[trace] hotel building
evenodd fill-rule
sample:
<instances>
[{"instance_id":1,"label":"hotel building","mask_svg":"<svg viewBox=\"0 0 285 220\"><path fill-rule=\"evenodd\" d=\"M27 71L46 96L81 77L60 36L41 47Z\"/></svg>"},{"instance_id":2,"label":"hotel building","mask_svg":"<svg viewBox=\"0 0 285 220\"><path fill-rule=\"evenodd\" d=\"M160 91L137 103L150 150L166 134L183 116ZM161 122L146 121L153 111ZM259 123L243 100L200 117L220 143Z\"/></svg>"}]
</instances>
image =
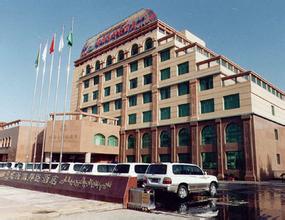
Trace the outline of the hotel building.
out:
<instances>
[{"instance_id":1,"label":"hotel building","mask_svg":"<svg viewBox=\"0 0 285 220\"><path fill-rule=\"evenodd\" d=\"M86 116L79 120L79 116L73 116L74 123L88 123L88 128L68 126L82 139L77 145L67 144L64 153L85 152L86 161L99 161L103 154L118 155L119 162L188 162L198 164L209 173L216 175L222 179L229 176L247 180L260 180L272 177L285 169L285 93L273 85L255 72L246 70L227 58L208 49L204 41L187 30L178 31L158 19L151 9L143 9L86 41L80 56L75 62L71 102L71 112L77 112ZM99 151L99 159L92 159L92 155ZM95 123L90 122L91 117L96 118Z\"/></svg>"}]
</instances>

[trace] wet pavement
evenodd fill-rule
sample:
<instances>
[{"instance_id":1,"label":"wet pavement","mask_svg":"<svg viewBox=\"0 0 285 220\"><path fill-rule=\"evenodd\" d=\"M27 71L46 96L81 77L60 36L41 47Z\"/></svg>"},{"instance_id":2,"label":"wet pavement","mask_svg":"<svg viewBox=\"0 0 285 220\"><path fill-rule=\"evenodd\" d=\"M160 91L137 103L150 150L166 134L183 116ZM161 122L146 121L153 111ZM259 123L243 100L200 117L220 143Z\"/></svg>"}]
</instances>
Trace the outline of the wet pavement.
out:
<instances>
[{"instance_id":1,"label":"wet pavement","mask_svg":"<svg viewBox=\"0 0 285 220\"><path fill-rule=\"evenodd\" d=\"M160 193L156 193L156 210L152 211L155 213L162 213L177 216L183 216L189 218L194 217L209 219L244 219L242 220L251 219L285 219L285 184L280 183L268 184L257 184L221 183L219 188L218 195L214 198L210 198L206 196L198 195L192 195L186 200L182 201L177 199L175 195Z\"/></svg>"}]
</instances>

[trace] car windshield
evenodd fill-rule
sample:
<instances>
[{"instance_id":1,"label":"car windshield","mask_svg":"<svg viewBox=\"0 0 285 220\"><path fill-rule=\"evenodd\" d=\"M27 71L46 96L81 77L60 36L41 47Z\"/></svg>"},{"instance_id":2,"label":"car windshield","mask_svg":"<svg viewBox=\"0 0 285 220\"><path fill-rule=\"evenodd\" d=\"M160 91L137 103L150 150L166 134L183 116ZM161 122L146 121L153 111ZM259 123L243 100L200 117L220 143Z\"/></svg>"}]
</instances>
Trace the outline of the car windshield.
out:
<instances>
[{"instance_id":1,"label":"car windshield","mask_svg":"<svg viewBox=\"0 0 285 220\"><path fill-rule=\"evenodd\" d=\"M135 165L135 172L139 174L144 174L146 171L149 165L145 165L147 164L143 165Z\"/></svg>"},{"instance_id":2,"label":"car windshield","mask_svg":"<svg viewBox=\"0 0 285 220\"><path fill-rule=\"evenodd\" d=\"M12 163L7 163L7 167L10 168L12 167Z\"/></svg>"},{"instance_id":3,"label":"car windshield","mask_svg":"<svg viewBox=\"0 0 285 220\"><path fill-rule=\"evenodd\" d=\"M82 166L82 164L75 164L73 168L75 172L76 171L80 171L80 170Z\"/></svg>"},{"instance_id":4,"label":"car windshield","mask_svg":"<svg viewBox=\"0 0 285 220\"><path fill-rule=\"evenodd\" d=\"M113 174L114 173L129 173L130 165L128 164L120 164L118 165L114 168Z\"/></svg>"},{"instance_id":5,"label":"car windshield","mask_svg":"<svg viewBox=\"0 0 285 220\"><path fill-rule=\"evenodd\" d=\"M107 164L105 165L98 165L97 170L99 172L105 172L110 173L115 169L113 168L117 165Z\"/></svg>"},{"instance_id":6,"label":"car windshield","mask_svg":"<svg viewBox=\"0 0 285 220\"><path fill-rule=\"evenodd\" d=\"M17 163L16 165L15 163L15 168L22 169L23 167L23 163Z\"/></svg>"},{"instance_id":7,"label":"car windshield","mask_svg":"<svg viewBox=\"0 0 285 220\"><path fill-rule=\"evenodd\" d=\"M43 163L42 166L43 171L44 170L48 170L49 168L49 163ZM58 164L51 164L51 169L56 169L58 166Z\"/></svg>"},{"instance_id":8,"label":"car windshield","mask_svg":"<svg viewBox=\"0 0 285 220\"><path fill-rule=\"evenodd\" d=\"M8 165L6 163L0 163L0 168L4 168Z\"/></svg>"},{"instance_id":9,"label":"car windshield","mask_svg":"<svg viewBox=\"0 0 285 220\"><path fill-rule=\"evenodd\" d=\"M80 172L85 172L83 173L92 172L93 166L92 164L87 164L83 165L80 169Z\"/></svg>"},{"instance_id":10,"label":"car windshield","mask_svg":"<svg viewBox=\"0 0 285 220\"><path fill-rule=\"evenodd\" d=\"M167 165L163 164L152 164L154 165L150 165L147 170L147 174L166 174L167 169Z\"/></svg>"},{"instance_id":11,"label":"car windshield","mask_svg":"<svg viewBox=\"0 0 285 220\"><path fill-rule=\"evenodd\" d=\"M71 164L61 164L61 171L67 171L69 169L70 165Z\"/></svg>"}]
</instances>

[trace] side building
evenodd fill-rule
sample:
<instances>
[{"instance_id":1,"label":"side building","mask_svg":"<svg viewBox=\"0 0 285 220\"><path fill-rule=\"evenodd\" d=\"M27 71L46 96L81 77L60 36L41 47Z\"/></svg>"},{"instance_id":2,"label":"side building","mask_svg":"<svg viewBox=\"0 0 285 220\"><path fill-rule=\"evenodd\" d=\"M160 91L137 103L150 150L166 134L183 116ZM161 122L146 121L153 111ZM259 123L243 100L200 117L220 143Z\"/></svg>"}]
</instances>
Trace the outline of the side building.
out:
<instances>
[{"instance_id":1,"label":"side building","mask_svg":"<svg viewBox=\"0 0 285 220\"><path fill-rule=\"evenodd\" d=\"M35 153L35 160L40 162L43 139L43 127L33 126L37 123L42 124L42 122L34 122L31 130L30 121L26 120L17 120L12 122L4 123L0 123L0 162L29 162L33 161L34 152L35 148L37 149ZM37 139L37 146L35 143Z\"/></svg>"},{"instance_id":2,"label":"side building","mask_svg":"<svg viewBox=\"0 0 285 220\"><path fill-rule=\"evenodd\" d=\"M261 180L273 177L285 169L285 93L273 85L255 72L246 70L225 57L214 52L207 48L204 41L187 30L183 31L178 31L158 19L153 11L149 9L143 9L86 41L79 59L75 61L72 90L71 105L71 112L81 112L117 118L120 130L119 162L189 162L198 164L209 173L216 175L221 179L232 176L238 179L253 180ZM96 131L92 131L89 142L96 135Z\"/></svg>"}]
</instances>

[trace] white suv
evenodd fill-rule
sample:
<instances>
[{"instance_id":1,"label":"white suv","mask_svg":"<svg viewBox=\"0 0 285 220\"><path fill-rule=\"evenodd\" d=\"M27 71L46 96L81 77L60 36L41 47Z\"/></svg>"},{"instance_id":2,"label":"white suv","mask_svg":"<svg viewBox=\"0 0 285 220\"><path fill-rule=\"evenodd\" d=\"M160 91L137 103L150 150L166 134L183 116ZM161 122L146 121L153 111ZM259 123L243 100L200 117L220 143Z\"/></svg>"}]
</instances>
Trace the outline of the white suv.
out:
<instances>
[{"instance_id":1,"label":"white suv","mask_svg":"<svg viewBox=\"0 0 285 220\"><path fill-rule=\"evenodd\" d=\"M183 199L187 197L189 193L196 192L208 192L211 196L215 196L217 193L218 181L215 176L209 175L196 165L192 164L182 163L163 163L159 164L151 164L148 168L144 177L144 187L156 190L167 190L165 191L176 193L179 198Z\"/></svg>"}]
</instances>

